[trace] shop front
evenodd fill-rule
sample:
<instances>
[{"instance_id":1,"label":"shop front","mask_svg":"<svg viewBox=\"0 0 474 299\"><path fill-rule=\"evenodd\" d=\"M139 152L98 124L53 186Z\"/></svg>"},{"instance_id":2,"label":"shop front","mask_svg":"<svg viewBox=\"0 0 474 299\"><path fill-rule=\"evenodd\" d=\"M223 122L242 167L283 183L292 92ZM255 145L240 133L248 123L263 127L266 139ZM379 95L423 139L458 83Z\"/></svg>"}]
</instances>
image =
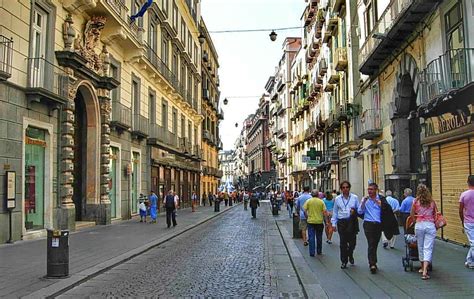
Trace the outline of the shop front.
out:
<instances>
[{"instance_id":1,"label":"shop front","mask_svg":"<svg viewBox=\"0 0 474 299\"><path fill-rule=\"evenodd\" d=\"M420 116L425 117L425 135L421 143L428 147L430 183L434 199L442 213L447 218L448 225L439 232L439 237L457 243L466 244L467 240L462 228L458 212L460 194L467 189L467 176L473 174L474 156L474 124L473 120L474 108L472 97L474 85L446 98L438 99L419 111Z\"/></svg>"}]
</instances>

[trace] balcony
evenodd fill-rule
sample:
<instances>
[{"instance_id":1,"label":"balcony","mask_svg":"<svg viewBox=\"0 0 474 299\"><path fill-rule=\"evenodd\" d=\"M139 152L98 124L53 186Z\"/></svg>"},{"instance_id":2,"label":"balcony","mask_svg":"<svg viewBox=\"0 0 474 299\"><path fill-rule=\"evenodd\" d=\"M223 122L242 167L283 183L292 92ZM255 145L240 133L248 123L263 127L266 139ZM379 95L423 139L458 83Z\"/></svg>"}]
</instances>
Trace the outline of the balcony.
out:
<instances>
[{"instance_id":1,"label":"balcony","mask_svg":"<svg viewBox=\"0 0 474 299\"><path fill-rule=\"evenodd\" d=\"M201 160L202 158L202 150L199 145L193 145L192 150L192 156L197 159Z\"/></svg>"},{"instance_id":2,"label":"balcony","mask_svg":"<svg viewBox=\"0 0 474 299\"><path fill-rule=\"evenodd\" d=\"M327 61L325 58L321 58L318 65L318 73L321 77L325 75L327 71L328 68Z\"/></svg>"},{"instance_id":3,"label":"balcony","mask_svg":"<svg viewBox=\"0 0 474 299\"><path fill-rule=\"evenodd\" d=\"M4 81L10 78L11 76L12 68L13 46L13 39L9 39L2 35L0 35L0 81Z\"/></svg>"},{"instance_id":4,"label":"balcony","mask_svg":"<svg viewBox=\"0 0 474 299\"><path fill-rule=\"evenodd\" d=\"M339 83L340 79L340 76L337 71L333 68L332 69L331 67L329 76L328 81L329 84L335 84Z\"/></svg>"},{"instance_id":5,"label":"balcony","mask_svg":"<svg viewBox=\"0 0 474 299\"><path fill-rule=\"evenodd\" d=\"M324 43L328 43L332 36L334 36L335 33L337 28L338 23L338 19L337 15L333 13L329 13L327 21L324 28L323 41Z\"/></svg>"},{"instance_id":6,"label":"balcony","mask_svg":"<svg viewBox=\"0 0 474 299\"><path fill-rule=\"evenodd\" d=\"M156 124L152 124L151 126L151 130L150 135L148 139L148 144L155 145L158 143L162 143L162 144L170 147L177 148L177 139L176 134L172 133L168 130L163 127Z\"/></svg>"},{"instance_id":7,"label":"balcony","mask_svg":"<svg viewBox=\"0 0 474 299\"><path fill-rule=\"evenodd\" d=\"M131 109L118 102L114 101L112 101L112 112L110 124L111 127L114 128L120 133L131 128Z\"/></svg>"},{"instance_id":8,"label":"balcony","mask_svg":"<svg viewBox=\"0 0 474 299\"><path fill-rule=\"evenodd\" d=\"M25 92L28 98L28 104L35 102L41 102L47 104L52 109L67 102L68 98L69 82L69 77L67 73L57 66L49 62L43 58L28 58L28 78L27 87Z\"/></svg>"},{"instance_id":9,"label":"balcony","mask_svg":"<svg viewBox=\"0 0 474 299\"><path fill-rule=\"evenodd\" d=\"M277 138L281 139L285 139L287 134L283 128L280 128L277 132Z\"/></svg>"},{"instance_id":10,"label":"balcony","mask_svg":"<svg viewBox=\"0 0 474 299\"><path fill-rule=\"evenodd\" d=\"M381 110L379 109L370 109L363 112L359 119L360 127L360 131L359 138L368 140L372 140L382 135L382 131Z\"/></svg>"},{"instance_id":11,"label":"balcony","mask_svg":"<svg viewBox=\"0 0 474 299\"><path fill-rule=\"evenodd\" d=\"M329 149L331 150L328 150L323 153L323 157L324 163L334 163L339 161L339 155L337 150Z\"/></svg>"},{"instance_id":12,"label":"balcony","mask_svg":"<svg viewBox=\"0 0 474 299\"><path fill-rule=\"evenodd\" d=\"M316 9L314 5L309 4L306 9L305 11L304 18L305 21L304 26L307 26L311 24L313 20L315 13Z\"/></svg>"},{"instance_id":13,"label":"balcony","mask_svg":"<svg viewBox=\"0 0 474 299\"><path fill-rule=\"evenodd\" d=\"M176 81L175 78L176 78L172 72L151 47L147 46L147 57L148 61L152 64L161 76L167 81L169 85L174 86Z\"/></svg>"},{"instance_id":14,"label":"balcony","mask_svg":"<svg viewBox=\"0 0 474 299\"><path fill-rule=\"evenodd\" d=\"M224 113L222 109L220 109L218 115L217 115L219 120L224 120Z\"/></svg>"},{"instance_id":15,"label":"balcony","mask_svg":"<svg viewBox=\"0 0 474 299\"><path fill-rule=\"evenodd\" d=\"M342 8L345 4L345 0L331 0L330 6L331 8L333 13L340 13Z\"/></svg>"},{"instance_id":16,"label":"balcony","mask_svg":"<svg viewBox=\"0 0 474 299\"><path fill-rule=\"evenodd\" d=\"M348 65L347 48L343 47L338 47L340 48L336 48L334 58L335 71L345 71Z\"/></svg>"},{"instance_id":17,"label":"balcony","mask_svg":"<svg viewBox=\"0 0 474 299\"><path fill-rule=\"evenodd\" d=\"M339 129L341 124L338 118L338 107L337 107L333 109L332 109L329 116L327 129L326 127L327 132L331 133Z\"/></svg>"},{"instance_id":18,"label":"balcony","mask_svg":"<svg viewBox=\"0 0 474 299\"><path fill-rule=\"evenodd\" d=\"M132 125L132 136L138 139L142 139L147 137L149 133L149 119L141 115L134 115Z\"/></svg>"},{"instance_id":19,"label":"balcony","mask_svg":"<svg viewBox=\"0 0 474 299\"><path fill-rule=\"evenodd\" d=\"M207 101L209 101L210 97L209 99L209 90L205 88L203 88L202 91L202 98Z\"/></svg>"},{"instance_id":20,"label":"balcony","mask_svg":"<svg viewBox=\"0 0 474 299\"><path fill-rule=\"evenodd\" d=\"M423 91L422 102L426 104L433 100L454 90L461 88L474 81L474 49L470 48L460 48L462 49L451 50L442 55L438 58L430 62L421 74Z\"/></svg>"},{"instance_id":21,"label":"balcony","mask_svg":"<svg viewBox=\"0 0 474 299\"><path fill-rule=\"evenodd\" d=\"M372 76L377 75L384 64L389 62L397 57L398 53L402 51L401 47L407 39L411 38L412 34L417 27L432 11L437 5L440 0L421 1L413 0L392 0L388 7L382 14L362 46L359 53L359 69L361 73Z\"/></svg>"}]
</instances>

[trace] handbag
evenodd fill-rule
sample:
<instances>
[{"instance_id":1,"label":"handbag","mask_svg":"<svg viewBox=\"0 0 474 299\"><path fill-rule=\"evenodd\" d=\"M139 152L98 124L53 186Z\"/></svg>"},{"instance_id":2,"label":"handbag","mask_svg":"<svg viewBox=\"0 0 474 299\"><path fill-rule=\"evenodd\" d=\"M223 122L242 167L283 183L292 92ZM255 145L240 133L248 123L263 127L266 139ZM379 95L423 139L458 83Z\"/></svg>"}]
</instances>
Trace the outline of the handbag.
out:
<instances>
[{"instance_id":1,"label":"handbag","mask_svg":"<svg viewBox=\"0 0 474 299\"><path fill-rule=\"evenodd\" d=\"M435 223L434 223L437 230L446 226L447 224L447 222L444 216L438 210L436 204L435 206L435 218L434 216Z\"/></svg>"}]
</instances>

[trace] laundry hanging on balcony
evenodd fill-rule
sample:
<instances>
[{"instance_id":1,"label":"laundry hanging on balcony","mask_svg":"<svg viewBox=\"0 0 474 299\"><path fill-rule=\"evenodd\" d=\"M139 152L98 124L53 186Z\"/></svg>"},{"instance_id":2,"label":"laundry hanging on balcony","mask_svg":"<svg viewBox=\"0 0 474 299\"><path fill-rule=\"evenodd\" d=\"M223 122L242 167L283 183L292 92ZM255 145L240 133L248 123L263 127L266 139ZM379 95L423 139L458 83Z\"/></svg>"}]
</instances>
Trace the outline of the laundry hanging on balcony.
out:
<instances>
[{"instance_id":1,"label":"laundry hanging on balcony","mask_svg":"<svg viewBox=\"0 0 474 299\"><path fill-rule=\"evenodd\" d=\"M137 13L131 16L130 17L130 24L134 22L137 18L142 17L153 2L153 0L147 0L147 2L145 2Z\"/></svg>"}]
</instances>

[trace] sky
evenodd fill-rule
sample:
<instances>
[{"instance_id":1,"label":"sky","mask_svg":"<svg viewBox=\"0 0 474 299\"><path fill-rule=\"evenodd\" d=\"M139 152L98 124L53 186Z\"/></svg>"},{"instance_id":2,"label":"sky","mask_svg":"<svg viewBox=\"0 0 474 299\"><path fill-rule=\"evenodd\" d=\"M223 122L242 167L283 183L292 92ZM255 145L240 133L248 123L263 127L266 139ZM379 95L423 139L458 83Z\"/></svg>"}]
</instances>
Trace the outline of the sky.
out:
<instances>
[{"instance_id":1,"label":"sky","mask_svg":"<svg viewBox=\"0 0 474 299\"><path fill-rule=\"evenodd\" d=\"M305 5L305 0L201 0L201 13L209 31L218 54L220 67L218 71L220 79L220 89L221 93L220 106L224 112L224 119L220 124L220 133L224 150L233 149L235 141L239 135L242 128L242 123L249 114L254 113L258 106L258 99L265 91L264 87L269 77L274 75L276 67L282 55L282 44L286 36L301 36L301 29L296 29L276 32L278 36L275 42L270 41L269 35L271 31L238 33L212 33L212 31L230 30L279 28L301 26L300 18L303 13ZM224 98L228 98L229 103L224 106L222 102ZM251 98L231 98L243 96L256 96ZM237 122L239 127L234 127Z\"/></svg>"}]
</instances>

